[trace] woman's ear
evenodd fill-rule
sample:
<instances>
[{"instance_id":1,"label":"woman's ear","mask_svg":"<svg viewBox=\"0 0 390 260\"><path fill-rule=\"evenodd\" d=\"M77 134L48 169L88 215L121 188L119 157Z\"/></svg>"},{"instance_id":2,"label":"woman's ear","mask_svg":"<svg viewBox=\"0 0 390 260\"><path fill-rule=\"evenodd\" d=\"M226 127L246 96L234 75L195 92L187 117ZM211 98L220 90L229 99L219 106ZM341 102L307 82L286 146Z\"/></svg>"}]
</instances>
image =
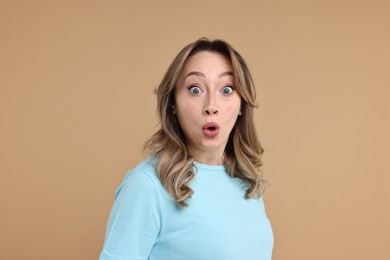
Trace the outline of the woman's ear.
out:
<instances>
[{"instance_id":1,"label":"woman's ear","mask_svg":"<svg viewBox=\"0 0 390 260\"><path fill-rule=\"evenodd\" d=\"M176 110L174 105L172 105L172 111L174 115L176 114Z\"/></svg>"}]
</instances>

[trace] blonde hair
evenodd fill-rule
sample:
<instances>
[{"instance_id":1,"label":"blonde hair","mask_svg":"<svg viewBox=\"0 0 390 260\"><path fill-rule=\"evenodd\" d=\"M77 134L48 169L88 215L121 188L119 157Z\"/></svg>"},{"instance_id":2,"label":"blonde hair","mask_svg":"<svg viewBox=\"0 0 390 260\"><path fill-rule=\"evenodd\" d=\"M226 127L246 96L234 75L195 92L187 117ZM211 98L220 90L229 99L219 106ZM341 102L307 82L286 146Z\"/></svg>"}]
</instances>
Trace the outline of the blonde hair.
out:
<instances>
[{"instance_id":1,"label":"blonde hair","mask_svg":"<svg viewBox=\"0 0 390 260\"><path fill-rule=\"evenodd\" d=\"M157 165L157 171L161 182L167 191L181 208L188 204L184 201L194 193L189 186L196 174L193 159L187 150L185 138L173 110L175 99L175 90L178 79L182 72L185 63L188 58L196 53L203 51L215 52L223 55L230 61L233 69L233 76L235 88L241 98L241 116L239 116L231 132L224 152L224 164L229 176L241 179L247 186L245 198L261 197L265 190L266 182L263 178L261 157L263 150L256 133L253 117L253 111L256 106L256 93L252 77L244 60L239 53L232 48L228 43L222 40L215 40L211 41L205 38L201 38L183 48L172 62L155 92L157 96L157 109L160 122L160 127L145 144L145 149L149 155L155 156L158 160Z\"/></svg>"}]
</instances>

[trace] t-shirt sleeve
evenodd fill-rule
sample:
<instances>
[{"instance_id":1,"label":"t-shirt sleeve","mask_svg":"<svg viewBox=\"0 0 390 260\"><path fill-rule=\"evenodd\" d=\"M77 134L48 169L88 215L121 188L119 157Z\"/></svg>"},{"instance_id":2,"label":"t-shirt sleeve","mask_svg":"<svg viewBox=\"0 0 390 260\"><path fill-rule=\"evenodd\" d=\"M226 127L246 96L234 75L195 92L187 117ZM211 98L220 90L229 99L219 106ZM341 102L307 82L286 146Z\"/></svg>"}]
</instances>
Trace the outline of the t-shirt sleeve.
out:
<instances>
[{"instance_id":1,"label":"t-shirt sleeve","mask_svg":"<svg viewBox=\"0 0 390 260\"><path fill-rule=\"evenodd\" d=\"M143 172L139 170L135 170L128 173L116 193L115 200L109 216L104 244L99 260L135 260L148 259L151 250L157 238L160 228L160 206L157 187L153 179Z\"/></svg>"}]
</instances>

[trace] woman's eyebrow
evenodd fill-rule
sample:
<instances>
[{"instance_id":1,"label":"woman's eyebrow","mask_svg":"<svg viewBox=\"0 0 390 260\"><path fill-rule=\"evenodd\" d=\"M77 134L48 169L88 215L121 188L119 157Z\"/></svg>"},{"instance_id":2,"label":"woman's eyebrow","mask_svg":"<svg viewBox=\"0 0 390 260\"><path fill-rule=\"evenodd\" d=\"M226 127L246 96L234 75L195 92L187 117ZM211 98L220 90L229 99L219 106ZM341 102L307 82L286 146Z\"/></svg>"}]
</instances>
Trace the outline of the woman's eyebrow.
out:
<instances>
[{"instance_id":1,"label":"woman's eyebrow","mask_svg":"<svg viewBox=\"0 0 390 260\"><path fill-rule=\"evenodd\" d=\"M189 76L193 75L205 78L206 77L204 73L196 71L191 71L193 72L189 72L185 77L186 78ZM218 75L218 79L219 78L226 76L233 76L233 72L229 71L225 71L227 72L224 72Z\"/></svg>"},{"instance_id":2,"label":"woman's eyebrow","mask_svg":"<svg viewBox=\"0 0 390 260\"><path fill-rule=\"evenodd\" d=\"M190 72L184 77L187 78L189 76L193 75L205 78L205 74L202 73L202 72L192 71L194 72Z\"/></svg>"},{"instance_id":3,"label":"woman's eyebrow","mask_svg":"<svg viewBox=\"0 0 390 260\"><path fill-rule=\"evenodd\" d=\"M220 74L219 74L218 78L219 78L230 75L231 76L233 76L233 72L229 71L225 71L227 72L224 72Z\"/></svg>"}]
</instances>

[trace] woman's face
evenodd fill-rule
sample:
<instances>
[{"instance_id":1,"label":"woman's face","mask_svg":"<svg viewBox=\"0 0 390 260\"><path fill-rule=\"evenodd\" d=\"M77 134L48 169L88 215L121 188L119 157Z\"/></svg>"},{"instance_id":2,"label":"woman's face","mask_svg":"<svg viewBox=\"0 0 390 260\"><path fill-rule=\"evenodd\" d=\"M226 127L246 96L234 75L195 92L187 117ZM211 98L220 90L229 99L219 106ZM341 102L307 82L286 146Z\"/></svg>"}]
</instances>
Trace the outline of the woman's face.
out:
<instances>
[{"instance_id":1,"label":"woman's face","mask_svg":"<svg viewBox=\"0 0 390 260\"><path fill-rule=\"evenodd\" d=\"M188 59L185 64L181 75L177 83L175 95L175 109L177 118L186 138L190 154L191 154L197 162L212 164L222 164L223 154L231 131L240 113L241 102L241 98L235 90L232 67L228 59L219 53L206 51L202 51L195 54Z\"/></svg>"}]
</instances>

